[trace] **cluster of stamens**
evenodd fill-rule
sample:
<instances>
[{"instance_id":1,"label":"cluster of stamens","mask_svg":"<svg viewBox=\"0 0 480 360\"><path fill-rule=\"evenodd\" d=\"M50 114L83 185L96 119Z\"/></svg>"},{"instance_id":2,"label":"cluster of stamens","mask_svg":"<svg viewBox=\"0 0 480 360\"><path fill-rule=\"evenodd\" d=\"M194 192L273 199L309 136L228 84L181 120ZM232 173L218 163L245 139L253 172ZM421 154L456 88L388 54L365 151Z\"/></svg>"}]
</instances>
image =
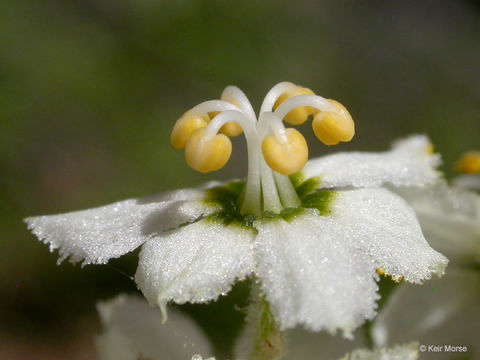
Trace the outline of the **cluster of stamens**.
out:
<instances>
[{"instance_id":1,"label":"cluster of stamens","mask_svg":"<svg viewBox=\"0 0 480 360\"><path fill-rule=\"evenodd\" d=\"M222 92L221 99L203 102L186 112L176 123L171 134L171 143L174 149L185 149L185 159L189 166L198 171L204 173L219 170L228 162L232 149L230 138L244 133L247 143L249 164L247 182L241 208L242 213L250 213L258 215L265 211L279 212L283 208L298 207L300 202L287 176L302 170L308 159L308 148L303 134L292 128L285 128L283 121L292 125L299 125L305 123L313 115L312 128L317 138L326 145L333 145L351 140L354 135L354 123L347 109L335 100L326 99L316 95L309 89L298 86L288 82L282 82L273 87L267 94L263 102L258 118L244 93L237 87L229 86Z\"/></svg>"}]
</instances>

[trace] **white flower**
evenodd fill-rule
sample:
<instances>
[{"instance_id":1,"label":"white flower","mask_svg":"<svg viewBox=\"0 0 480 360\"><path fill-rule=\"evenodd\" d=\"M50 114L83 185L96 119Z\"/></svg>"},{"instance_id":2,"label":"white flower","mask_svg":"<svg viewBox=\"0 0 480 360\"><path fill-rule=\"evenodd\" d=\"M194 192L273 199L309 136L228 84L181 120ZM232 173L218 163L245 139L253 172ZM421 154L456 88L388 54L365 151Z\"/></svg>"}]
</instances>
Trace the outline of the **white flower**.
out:
<instances>
[{"instance_id":1,"label":"white flower","mask_svg":"<svg viewBox=\"0 0 480 360\"><path fill-rule=\"evenodd\" d=\"M170 321L162 325L160 312L156 309L151 308L145 300L137 296L120 295L114 299L97 305L101 320L103 329L102 333L96 338L96 345L101 360L184 360L196 353L208 354L212 353L209 342L203 333L193 321L178 311L170 311Z\"/></svg>"},{"instance_id":2,"label":"white flower","mask_svg":"<svg viewBox=\"0 0 480 360\"><path fill-rule=\"evenodd\" d=\"M237 87L226 87L221 100L204 102L190 110L178 120L172 133L172 146L185 149L186 160L196 171L207 172L223 167L231 154L230 139L218 131L234 136L243 130L248 144L249 170L246 183L209 184L199 189L185 189L145 199L132 199L98 208L65 214L27 218L26 222L33 233L60 253L60 260L70 257L71 262L83 260L83 264L102 263L131 251L143 244L135 280L150 303L159 305L164 312L167 301L204 303L228 292L236 280L252 276L258 279L281 331L300 324L311 330L343 331L346 336L367 319L374 318L377 298L377 270L399 280L420 283L434 274L443 275L447 259L431 248L424 238L414 212L403 199L380 185L389 184L397 186L423 186L436 180L438 157L428 152L429 144L425 137L415 136L396 143L391 151L380 153L341 153L313 160L306 164L308 149L302 135L294 129L285 129L283 121L299 124L314 113L313 128L316 136L328 145L350 140L354 133L353 121L344 107L337 102L314 95L311 91L289 83L280 83L270 90L264 101L258 121L245 95Z\"/></svg>"},{"instance_id":3,"label":"white flower","mask_svg":"<svg viewBox=\"0 0 480 360\"><path fill-rule=\"evenodd\" d=\"M397 189L414 208L426 237L434 247L439 249L448 256L451 261L447 274L440 280L434 280L420 287L414 287L404 284L395 289L376 319L372 331L372 336L377 346L384 346L392 343L415 340L419 340L422 344L444 346L449 345L463 347L459 352L471 359L480 357L480 349L478 338L480 331L480 275L478 268L480 261L480 195L455 187L450 187L444 180L439 182L421 192L415 189ZM452 355L451 351L433 352L427 351L422 358L429 359L450 359Z\"/></svg>"},{"instance_id":4,"label":"white flower","mask_svg":"<svg viewBox=\"0 0 480 360\"><path fill-rule=\"evenodd\" d=\"M352 353L348 354L340 360L413 360L418 359L418 353L419 343L409 343L411 344L399 345L395 346L391 348L383 348L372 350L362 349L356 350Z\"/></svg>"},{"instance_id":5,"label":"white flower","mask_svg":"<svg viewBox=\"0 0 480 360\"><path fill-rule=\"evenodd\" d=\"M195 323L186 316L177 311L172 311L168 323L162 325L160 312L148 306L146 301L137 296L121 295L109 301L100 303L97 306L100 316L103 330L96 340L96 346L101 360L175 360L186 359L191 356L191 360L215 360L214 356L205 358L198 354L212 354L211 347L207 339ZM417 360L418 348L417 342L404 345L397 345L391 348L382 348L374 350L358 349L344 356L341 360ZM327 359L335 359L339 358L327 355L323 349L312 347L312 342L302 342L302 338L310 335L304 332L300 337L296 336L285 359L298 360L304 360L316 358ZM248 359L245 357L235 357L235 359Z\"/></svg>"},{"instance_id":6,"label":"white flower","mask_svg":"<svg viewBox=\"0 0 480 360\"><path fill-rule=\"evenodd\" d=\"M432 246L436 249L447 255L449 259L455 263L469 264L475 261L480 262L480 196L472 192L456 187L450 187L445 180L440 180L436 183L423 189L413 188L398 188L394 190L410 204L416 213L425 236Z\"/></svg>"},{"instance_id":7,"label":"white flower","mask_svg":"<svg viewBox=\"0 0 480 360\"><path fill-rule=\"evenodd\" d=\"M470 359L477 359L480 355L480 348L478 340L480 329L480 274L473 270L449 268L444 278L432 280L420 287L414 287L404 283L391 295L375 320L372 330L372 336L377 346L385 346L393 343L416 340L425 345L442 346L449 345L463 347L455 352ZM425 359L449 359L455 354L442 350L442 352L427 352L423 355Z\"/></svg>"}]
</instances>

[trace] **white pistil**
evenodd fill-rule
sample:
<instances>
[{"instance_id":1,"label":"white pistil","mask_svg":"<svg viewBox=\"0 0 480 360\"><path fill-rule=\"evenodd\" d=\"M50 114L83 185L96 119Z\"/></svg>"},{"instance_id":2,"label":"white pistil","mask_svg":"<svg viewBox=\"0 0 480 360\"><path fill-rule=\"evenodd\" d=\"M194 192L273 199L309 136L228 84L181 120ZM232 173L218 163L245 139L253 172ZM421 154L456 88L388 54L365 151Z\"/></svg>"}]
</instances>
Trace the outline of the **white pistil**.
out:
<instances>
[{"instance_id":1,"label":"white pistil","mask_svg":"<svg viewBox=\"0 0 480 360\"><path fill-rule=\"evenodd\" d=\"M274 171L273 173L275 178L276 183L283 207L288 208L295 208L300 206L301 202L289 178Z\"/></svg>"},{"instance_id":2,"label":"white pistil","mask_svg":"<svg viewBox=\"0 0 480 360\"><path fill-rule=\"evenodd\" d=\"M275 180L283 177L290 183L289 179L284 176L274 172L266 163L262 155L261 158L261 169L262 187L264 199L264 210L279 213L282 209L282 202L280 199L285 197L289 199L292 197L292 194L282 195L282 191L288 190L285 186L279 187L277 192L278 180L276 184ZM285 129L280 119L277 118L273 113L268 111L260 114L260 118L257 125L257 130L260 144L262 142L263 138L269 134L271 129L281 143L286 143L287 139L285 133ZM285 181L281 181L283 185Z\"/></svg>"},{"instance_id":3,"label":"white pistil","mask_svg":"<svg viewBox=\"0 0 480 360\"><path fill-rule=\"evenodd\" d=\"M280 118L268 110L260 114L259 125L258 123L260 142L261 142L265 136L269 134L269 128L277 138L281 144L287 142L287 140L285 133L285 128ZM301 202L289 178L268 168L269 172L273 173L278 192L283 207L288 208L297 207L301 205ZM289 92L291 83L280 83L271 90L267 96L271 93L271 97L268 103L265 99L264 103L271 108L280 94L288 90Z\"/></svg>"},{"instance_id":4,"label":"white pistil","mask_svg":"<svg viewBox=\"0 0 480 360\"><path fill-rule=\"evenodd\" d=\"M282 207L275 183L272 171L265 161L262 155L260 155L261 177L261 181L264 203L264 211L269 211L277 213L281 211ZM268 130L267 126L263 126L264 122L262 120L261 116L257 126L257 133L259 140L259 145L266 134ZM260 154L260 145L258 150Z\"/></svg>"}]
</instances>

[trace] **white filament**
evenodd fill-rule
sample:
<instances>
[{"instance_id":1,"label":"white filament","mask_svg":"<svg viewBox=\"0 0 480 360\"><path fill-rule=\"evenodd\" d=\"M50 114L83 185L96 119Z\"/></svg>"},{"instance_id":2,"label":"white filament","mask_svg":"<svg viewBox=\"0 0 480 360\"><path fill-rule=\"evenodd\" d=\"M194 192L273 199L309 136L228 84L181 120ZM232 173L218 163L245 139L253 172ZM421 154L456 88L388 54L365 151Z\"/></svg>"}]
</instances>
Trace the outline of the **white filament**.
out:
<instances>
[{"instance_id":1,"label":"white filament","mask_svg":"<svg viewBox=\"0 0 480 360\"><path fill-rule=\"evenodd\" d=\"M218 100L212 100L206 101L201 103L188 111L188 114L200 116L210 112L221 112L229 110L239 110L236 106L226 101Z\"/></svg>"},{"instance_id":2,"label":"white filament","mask_svg":"<svg viewBox=\"0 0 480 360\"><path fill-rule=\"evenodd\" d=\"M295 90L297 86L290 82L281 82L272 87L269 91L265 97L261 107L260 114L261 114L267 111L271 111L274 105L277 100L283 93Z\"/></svg>"},{"instance_id":3,"label":"white filament","mask_svg":"<svg viewBox=\"0 0 480 360\"><path fill-rule=\"evenodd\" d=\"M300 95L288 99L283 102L274 112L281 120L292 110L296 108L306 106L315 108L321 111L330 112L340 113L340 111L331 103L326 99L322 97L315 95Z\"/></svg>"},{"instance_id":4,"label":"white filament","mask_svg":"<svg viewBox=\"0 0 480 360\"><path fill-rule=\"evenodd\" d=\"M233 101L237 103L239 107L242 111L250 120L254 124L257 120L256 115L251 104L245 94L238 87L234 86L227 86L223 91L221 95L221 100L229 102Z\"/></svg>"}]
</instances>

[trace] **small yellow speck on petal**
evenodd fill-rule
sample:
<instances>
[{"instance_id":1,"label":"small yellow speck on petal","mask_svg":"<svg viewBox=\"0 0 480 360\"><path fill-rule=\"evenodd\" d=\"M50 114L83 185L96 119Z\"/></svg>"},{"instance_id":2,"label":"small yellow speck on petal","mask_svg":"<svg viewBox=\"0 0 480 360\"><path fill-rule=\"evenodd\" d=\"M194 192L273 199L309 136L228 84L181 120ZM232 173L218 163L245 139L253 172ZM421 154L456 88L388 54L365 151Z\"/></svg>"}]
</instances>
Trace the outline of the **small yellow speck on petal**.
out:
<instances>
[{"instance_id":1,"label":"small yellow speck on petal","mask_svg":"<svg viewBox=\"0 0 480 360\"><path fill-rule=\"evenodd\" d=\"M480 151L471 151L466 153L465 153L458 162L457 165L457 170L459 173L472 174L480 173Z\"/></svg>"},{"instance_id":2,"label":"small yellow speck on petal","mask_svg":"<svg viewBox=\"0 0 480 360\"><path fill-rule=\"evenodd\" d=\"M286 175L290 175L302 170L308 159L308 147L305 139L301 133L294 129L286 129L285 135L288 140L284 143L279 142L275 135L270 135L264 138L262 145L262 150L264 158L269 167L281 174Z\"/></svg>"},{"instance_id":3,"label":"small yellow speck on petal","mask_svg":"<svg viewBox=\"0 0 480 360\"><path fill-rule=\"evenodd\" d=\"M402 276L398 276L398 277L391 274L386 274L384 269L382 268L377 268L376 271L377 274L381 276L386 276L388 275L394 282L398 283L402 281L403 281L404 277Z\"/></svg>"},{"instance_id":4,"label":"small yellow speck on petal","mask_svg":"<svg viewBox=\"0 0 480 360\"><path fill-rule=\"evenodd\" d=\"M284 120L288 123L294 125L298 125L306 122L309 116L314 114L317 110L314 108L306 106L307 107L300 107L292 110L285 116ZM298 87L291 91L281 94L277 100L274 105L274 109L276 109L286 100L295 96L304 95L315 95L313 91L310 89L302 87Z\"/></svg>"},{"instance_id":5,"label":"small yellow speck on petal","mask_svg":"<svg viewBox=\"0 0 480 360\"><path fill-rule=\"evenodd\" d=\"M198 129L190 137L185 148L185 158L188 165L195 170L204 173L206 173L218 170L224 166L229 160L232 150L232 145L230 139L226 136L222 134L218 134L209 139L205 139L204 136L205 129Z\"/></svg>"}]
</instances>

